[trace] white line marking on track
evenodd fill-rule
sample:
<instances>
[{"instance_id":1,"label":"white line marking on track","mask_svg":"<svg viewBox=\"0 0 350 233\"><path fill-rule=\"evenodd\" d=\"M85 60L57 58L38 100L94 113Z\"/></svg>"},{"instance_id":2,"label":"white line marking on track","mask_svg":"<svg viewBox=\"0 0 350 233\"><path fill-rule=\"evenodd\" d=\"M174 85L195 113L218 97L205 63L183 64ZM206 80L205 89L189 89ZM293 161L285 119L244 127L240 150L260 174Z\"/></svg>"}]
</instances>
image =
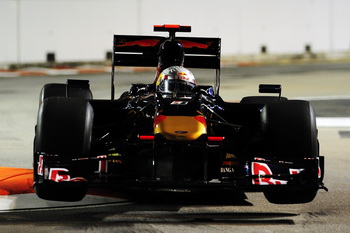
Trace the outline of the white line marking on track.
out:
<instances>
[{"instance_id":1,"label":"white line marking on track","mask_svg":"<svg viewBox=\"0 0 350 233\"><path fill-rule=\"evenodd\" d=\"M350 117L318 117L316 120L317 126L320 127L350 127Z\"/></svg>"}]
</instances>

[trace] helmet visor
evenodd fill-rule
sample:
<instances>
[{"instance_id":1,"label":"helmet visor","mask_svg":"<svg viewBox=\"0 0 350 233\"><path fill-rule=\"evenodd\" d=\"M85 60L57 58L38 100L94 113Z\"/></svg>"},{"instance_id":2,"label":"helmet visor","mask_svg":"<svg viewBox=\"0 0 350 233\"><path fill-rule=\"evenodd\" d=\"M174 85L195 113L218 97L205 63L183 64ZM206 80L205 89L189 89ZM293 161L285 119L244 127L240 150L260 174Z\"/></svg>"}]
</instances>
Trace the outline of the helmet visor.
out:
<instances>
[{"instance_id":1,"label":"helmet visor","mask_svg":"<svg viewBox=\"0 0 350 233\"><path fill-rule=\"evenodd\" d=\"M193 94L193 89L197 86L193 83L182 80L176 79L166 79L162 81L158 87L158 91L164 94L169 94L184 95Z\"/></svg>"}]
</instances>

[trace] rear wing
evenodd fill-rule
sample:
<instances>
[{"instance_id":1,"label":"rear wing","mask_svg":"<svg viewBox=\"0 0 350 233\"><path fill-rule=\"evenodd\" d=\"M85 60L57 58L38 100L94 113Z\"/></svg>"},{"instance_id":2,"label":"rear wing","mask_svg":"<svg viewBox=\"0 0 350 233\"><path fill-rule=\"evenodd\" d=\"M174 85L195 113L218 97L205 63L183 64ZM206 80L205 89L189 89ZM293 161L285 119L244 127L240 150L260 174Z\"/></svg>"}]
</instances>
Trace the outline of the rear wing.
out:
<instances>
[{"instance_id":1,"label":"rear wing","mask_svg":"<svg viewBox=\"0 0 350 233\"><path fill-rule=\"evenodd\" d=\"M167 39L167 37L151 36L144 36L114 35L113 58L113 66L125 66L148 67L157 67L158 63L158 53L160 45ZM176 40L182 44L185 54L184 66L187 68L208 68L215 69L220 68L220 38L207 38L185 37L177 37Z\"/></svg>"},{"instance_id":2,"label":"rear wing","mask_svg":"<svg viewBox=\"0 0 350 233\"><path fill-rule=\"evenodd\" d=\"M112 66L112 99L114 99L114 76L115 66L153 67L157 68L158 62L158 53L160 45L169 37L153 36L143 36L121 35L114 35ZM215 89L218 94L219 87L221 43L221 38L182 37L176 37L176 40L182 44L185 54L184 67L189 68L193 68L216 69L216 74Z\"/></svg>"}]
</instances>

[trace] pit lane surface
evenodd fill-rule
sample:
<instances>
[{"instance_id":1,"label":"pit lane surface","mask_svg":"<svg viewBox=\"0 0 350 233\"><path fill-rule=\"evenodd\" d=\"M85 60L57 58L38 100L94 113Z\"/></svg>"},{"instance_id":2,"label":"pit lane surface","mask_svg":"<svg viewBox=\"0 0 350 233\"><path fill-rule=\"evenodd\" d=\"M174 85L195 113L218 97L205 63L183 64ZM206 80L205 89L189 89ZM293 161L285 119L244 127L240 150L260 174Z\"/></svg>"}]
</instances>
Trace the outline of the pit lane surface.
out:
<instances>
[{"instance_id":1,"label":"pit lane surface","mask_svg":"<svg viewBox=\"0 0 350 233\"><path fill-rule=\"evenodd\" d=\"M89 196L79 203L59 203L40 200L33 194L25 194L0 196L0 232L111 232L115 231L130 232L212 232L216 231L231 232L319 232L323 231L348 232L350 227L350 188L348 179L350 168L350 126L348 126L350 90L350 64L329 64L328 65L232 68L223 68L222 74L221 94L225 100L238 100L247 95L257 95L258 83L280 83L283 87L282 94L290 98L307 99L312 101L318 117L319 133L321 152L326 158L326 175L324 181L330 192L320 190L316 198L312 203L300 205L276 205L268 203L261 193L247 193L247 199L234 195L224 195L213 193L202 195L181 193L152 195L141 193L138 199L131 201L124 199ZM66 78L90 79L94 98L110 98L109 75L81 75L73 77L60 76L42 77L0 78L0 167L32 168L32 143L38 105L38 95L43 84L51 82L65 82ZM117 90L119 94L128 88L127 84L131 78L137 82L152 82L154 72L137 73L125 73L119 76L123 79L117 82ZM214 73L193 70L198 83L209 82ZM332 124L325 124L325 119Z\"/></svg>"}]
</instances>

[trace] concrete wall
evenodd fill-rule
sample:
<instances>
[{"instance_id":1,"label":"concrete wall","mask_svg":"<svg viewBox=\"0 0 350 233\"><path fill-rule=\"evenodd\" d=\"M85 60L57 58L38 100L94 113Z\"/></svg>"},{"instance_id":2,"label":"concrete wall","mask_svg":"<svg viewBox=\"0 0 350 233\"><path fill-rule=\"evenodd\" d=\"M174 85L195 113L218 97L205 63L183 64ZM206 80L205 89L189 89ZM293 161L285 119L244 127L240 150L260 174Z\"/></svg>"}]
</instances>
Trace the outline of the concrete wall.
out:
<instances>
[{"instance_id":1,"label":"concrete wall","mask_svg":"<svg viewBox=\"0 0 350 233\"><path fill-rule=\"evenodd\" d=\"M111 50L113 34L142 34L146 35L161 34L152 32L154 24L183 24L192 26L192 36L222 37L222 55L256 54L260 52L262 46L266 46L268 53L303 53L306 45L310 45L313 52L333 52L350 50L350 0L218 0L214 1L192 0L23 0L0 0L0 64L18 62L41 62L46 61L46 55L51 52L55 53L56 61L100 60L105 58L106 52Z\"/></svg>"}]
</instances>

